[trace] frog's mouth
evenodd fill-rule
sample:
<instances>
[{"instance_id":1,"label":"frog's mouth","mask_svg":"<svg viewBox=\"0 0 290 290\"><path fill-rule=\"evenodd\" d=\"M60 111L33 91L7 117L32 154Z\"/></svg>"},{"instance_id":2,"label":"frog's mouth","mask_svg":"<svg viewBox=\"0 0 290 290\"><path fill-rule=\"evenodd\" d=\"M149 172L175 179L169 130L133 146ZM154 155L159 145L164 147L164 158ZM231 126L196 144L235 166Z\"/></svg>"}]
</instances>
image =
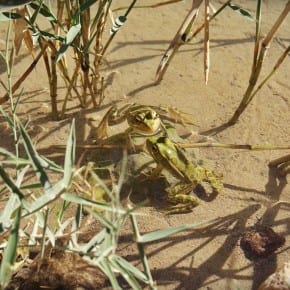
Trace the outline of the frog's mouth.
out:
<instances>
[{"instance_id":1,"label":"frog's mouth","mask_svg":"<svg viewBox=\"0 0 290 290\"><path fill-rule=\"evenodd\" d=\"M135 125L137 126L131 125L131 128L132 126L134 132L145 136L153 136L157 134L161 131L161 121L158 117L158 119L152 120L148 120L148 121L141 124Z\"/></svg>"}]
</instances>

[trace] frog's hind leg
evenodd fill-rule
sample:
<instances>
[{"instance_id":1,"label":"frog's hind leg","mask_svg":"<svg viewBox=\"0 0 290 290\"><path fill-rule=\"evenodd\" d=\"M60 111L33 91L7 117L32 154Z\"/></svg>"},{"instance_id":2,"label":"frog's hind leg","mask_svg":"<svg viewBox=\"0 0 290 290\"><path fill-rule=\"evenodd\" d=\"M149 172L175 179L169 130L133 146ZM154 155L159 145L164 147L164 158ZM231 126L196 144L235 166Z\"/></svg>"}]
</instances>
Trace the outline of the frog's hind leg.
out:
<instances>
[{"instance_id":1,"label":"frog's hind leg","mask_svg":"<svg viewBox=\"0 0 290 290\"><path fill-rule=\"evenodd\" d=\"M200 204L200 200L196 197L188 194L194 189L192 188L196 187L192 184L186 185L177 184L175 188L169 191L167 196L167 200L171 203L175 204L167 209L164 213L168 214L187 213L192 211L192 209ZM177 193L177 192L181 192L182 193Z\"/></svg>"}]
</instances>

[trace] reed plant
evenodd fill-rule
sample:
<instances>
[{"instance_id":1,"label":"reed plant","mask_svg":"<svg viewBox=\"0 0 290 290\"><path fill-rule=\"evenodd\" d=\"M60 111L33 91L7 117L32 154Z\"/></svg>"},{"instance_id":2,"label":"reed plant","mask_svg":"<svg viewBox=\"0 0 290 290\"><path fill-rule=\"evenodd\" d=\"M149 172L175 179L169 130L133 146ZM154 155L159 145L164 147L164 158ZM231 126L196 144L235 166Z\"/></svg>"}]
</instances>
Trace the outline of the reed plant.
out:
<instances>
[{"instance_id":1,"label":"reed plant","mask_svg":"<svg viewBox=\"0 0 290 290\"><path fill-rule=\"evenodd\" d=\"M286 47L285 50L278 59L272 69L264 79L259 84L260 75L266 54L269 49L271 41L283 23L285 22L290 10L290 1L287 1L286 5L277 19L273 24L271 28L262 41L261 38L261 28L262 0L257 0L256 16L254 17L246 10L239 6L235 5L229 0L223 4L211 15L209 15L210 5L209 1L197 0L193 0L192 6L163 56L157 69L156 76L156 82L160 83L165 74L168 67L175 54L181 46L191 41L198 33L204 29L204 68L205 82L207 85L210 66L210 61L209 50L210 46L209 31L209 23L223 11L228 7L237 12L243 16L255 21L256 27L252 69L249 79L248 85L241 101L238 107L226 125L230 126L235 124L241 115L255 96L274 74L285 60L289 54L290 46ZM193 32L192 29L202 3L204 3L205 8L204 19L204 23ZM170 1L170 4L179 1Z\"/></svg>"},{"instance_id":2,"label":"reed plant","mask_svg":"<svg viewBox=\"0 0 290 290\"><path fill-rule=\"evenodd\" d=\"M33 55L37 46L40 50L33 61L20 78L13 84L12 89L13 94L17 90L38 63L41 58L44 60L49 86L52 114L53 119L63 118L66 111L68 98L75 97L78 99L80 107L87 107L90 103L95 107L100 106L104 99L104 78L100 72L103 59L106 51L121 26L126 20L131 10L135 4L136 0L133 0L124 14L118 17L110 24L110 19L109 14L112 0L103 0L99 1L95 0L56 0L56 10L46 4L44 0L35 0L23 8L13 12L2 14L7 19L14 19L15 23L14 30L14 42L20 45L23 38L28 49ZM59 85L58 74L60 74L65 83L66 89L65 96L60 110L58 107L58 91ZM0 105L9 100L8 96L6 93L0 100ZM73 63L73 68L69 69L67 63ZM109 31L108 26L111 26L110 36L106 36ZM40 18L44 19L41 24ZM20 49L16 46L15 51ZM11 53L15 53L13 48ZM67 53L69 49L71 53Z\"/></svg>"}]
</instances>

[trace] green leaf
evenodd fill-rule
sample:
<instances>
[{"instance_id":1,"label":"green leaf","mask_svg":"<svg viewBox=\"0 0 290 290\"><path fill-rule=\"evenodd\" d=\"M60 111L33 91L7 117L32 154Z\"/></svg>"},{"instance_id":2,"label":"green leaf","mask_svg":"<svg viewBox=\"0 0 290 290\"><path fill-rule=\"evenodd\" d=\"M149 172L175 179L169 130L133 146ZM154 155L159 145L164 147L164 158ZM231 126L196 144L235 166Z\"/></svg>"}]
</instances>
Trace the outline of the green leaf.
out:
<instances>
[{"instance_id":1,"label":"green leaf","mask_svg":"<svg viewBox=\"0 0 290 290\"><path fill-rule=\"evenodd\" d=\"M38 10L39 10L39 13L43 15L46 19L52 23L58 23L58 21L57 19L51 11L48 6L43 3L41 4L43 5L38 5L37 3L33 2L29 4L33 9Z\"/></svg>"},{"instance_id":2,"label":"green leaf","mask_svg":"<svg viewBox=\"0 0 290 290\"><path fill-rule=\"evenodd\" d=\"M9 12L4 12L0 13L0 21L8 21L21 18L22 16L20 14Z\"/></svg>"},{"instance_id":3,"label":"green leaf","mask_svg":"<svg viewBox=\"0 0 290 290\"><path fill-rule=\"evenodd\" d=\"M111 205L107 203L98 202L75 195L67 193L63 193L61 196L62 199L67 201L79 204L86 206L94 207L99 209L104 210L113 211L120 214L125 214L126 212L126 210L120 209L112 209Z\"/></svg>"},{"instance_id":4,"label":"green leaf","mask_svg":"<svg viewBox=\"0 0 290 290\"><path fill-rule=\"evenodd\" d=\"M5 172L4 168L0 165L0 175L5 183L6 185L12 193L16 194L19 198L20 199L24 198L24 196L22 192L20 190L10 178L6 172Z\"/></svg>"},{"instance_id":5,"label":"green leaf","mask_svg":"<svg viewBox=\"0 0 290 290\"><path fill-rule=\"evenodd\" d=\"M44 192L46 193L42 195L35 201L30 205L28 213L24 215L26 216L35 212L54 201L64 192L66 188L63 182L63 180L61 180L51 187Z\"/></svg>"},{"instance_id":6,"label":"green leaf","mask_svg":"<svg viewBox=\"0 0 290 290\"><path fill-rule=\"evenodd\" d=\"M205 221L191 224L187 224L177 227L159 230L137 237L137 242L140 243L146 243L156 241L172 235L186 230L190 230L199 228L202 226L208 225L213 223L216 222L216 219L212 219L214 220Z\"/></svg>"},{"instance_id":7,"label":"green leaf","mask_svg":"<svg viewBox=\"0 0 290 290\"><path fill-rule=\"evenodd\" d=\"M119 272L127 282L130 285L131 289L141 290L142 289L140 285L133 274L132 273L126 266L130 265L128 262L125 266L122 262L116 259L115 260L116 256L112 256L109 260L110 262L112 267L114 268L115 272ZM130 268L131 271L131 267L133 267L132 265Z\"/></svg>"},{"instance_id":8,"label":"green leaf","mask_svg":"<svg viewBox=\"0 0 290 290\"><path fill-rule=\"evenodd\" d=\"M24 145L25 148L33 167L40 182L45 190L45 191L49 189L51 186L48 177L43 168L46 165L44 165L42 160L39 156L37 152L32 143L32 141L26 131L23 125L19 122L18 121L19 128L23 139Z\"/></svg>"},{"instance_id":9,"label":"green leaf","mask_svg":"<svg viewBox=\"0 0 290 290\"><path fill-rule=\"evenodd\" d=\"M248 18L253 21L256 21L256 19L246 10L238 6L231 3L228 3L228 5L229 7L243 16L247 17Z\"/></svg>"},{"instance_id":10,"label":"green leaf","mask_svg":"<svg viewBox=\"0 0 290 290\"><path fill-rule=\"evenodd\" d=\"M75 159L75 146L76 142L75 131L75 120L73 119L72 123L69 137L67 143L65 156L64 171L64 176L63 181L66 187L67 187L70 185L73 174L73 170Z\"/></svg>"},{"instance_id":11,"label":"green leaf","mask_svg":"<svg viewBox=\"0 0 290 290\"><path fill-rule=\"evenodd\" d=\"M4 209L1 213L0 220L0 232L3 232L11 226L12 218L15 215L16 209L17 211L21 204L21 202L18 196L16 195L11 195Z\"/></svg>"},{"instance_id":12,"label":"green leaf","mask_svg":"<svg viewBox=\"0 0 290 290\"><path fill-rule=\"evenodd\" d=\"M148 281L146 275L137 268L133 266L133 265L123 258L119 256L114 256L114 260L124 269L125 269L129 272L135 277L141 281L145 282L146 284Z\"/></svg>"},{"instance_id":13,"label":"green leaf","mask_svg":"<svg viewBox=\"0 0 290 290\"><path fill-rule=\"evenodd\" d=\"M57 53L55 60L57 62L59 61L62 56L66 51L71 44L75 38L79 33L81 29L81 24L78 23L78 24L71 26L65 38L64 42Z\"/></svg>"},{"instance_id":14,"label":"green leaf","mask_svg":"<svg viewBox=\"0 0 290 290\"><path fill-rule=\"evenodd\" d=\"M114 289L122 289L118 282L118 281L115 274L114 273L109 261L106 259L102 259L99 263L99 265L101 269L109 279L112 287Z\"/></svg>"},{"instance_id":15,"label":"green leaf","mask_svg":"<svg viewBox=\"0 0 290 290\"><path fill-rule=\"evenodd\" d=\"M17 250L18 238L18 234L21 217L21 206L19 206L16 212L16 214L12 228L9 237L6 249L4 250L3 259L1 264L0 275L0 279L2 288L4 288L9 281L13 271L13 266L15 259Z\"/></svg>"}]
</instances>

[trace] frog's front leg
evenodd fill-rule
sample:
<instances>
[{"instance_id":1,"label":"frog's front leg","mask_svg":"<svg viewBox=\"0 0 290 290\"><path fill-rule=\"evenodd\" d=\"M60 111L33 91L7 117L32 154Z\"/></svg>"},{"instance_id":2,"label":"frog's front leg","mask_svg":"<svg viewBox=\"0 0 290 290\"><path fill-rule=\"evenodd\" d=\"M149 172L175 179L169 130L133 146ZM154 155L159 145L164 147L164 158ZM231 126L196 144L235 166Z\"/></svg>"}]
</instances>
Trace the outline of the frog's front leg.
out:
<instances>
[{"instance_id":1,"label":"frog's front leg","mask_svg":"<svg viewBox=\"0 0 290 290\"><path fill-rule=\"evenodd\" d=\"M126 119L126 113L128 110L132 105L133 104L128 104L122 107L123 108L118 109L116 105L111 106L109 110L107 111L96 129L96 134L97 140L101 140L107 138L108 138L108 127L114 125L118 124L122 122Z\"/></svg>"},{"instance_id":2,"label":"frog's front leg","mask_svg":"<svg viewBox=\"0 0 290 290\"><path fill-rule=\"evenodd\" d=\"M192 209L200 204L200 200L197 197L190 195L191 191L195 188L196 184L197 183L193 183L191 184L178 184L176 185L168 191L167 200L171 203L175 204L175 205L168 208L169 209L164 212L167 214L187 213L192 211Z\"/></svg>"}]
</instances>

